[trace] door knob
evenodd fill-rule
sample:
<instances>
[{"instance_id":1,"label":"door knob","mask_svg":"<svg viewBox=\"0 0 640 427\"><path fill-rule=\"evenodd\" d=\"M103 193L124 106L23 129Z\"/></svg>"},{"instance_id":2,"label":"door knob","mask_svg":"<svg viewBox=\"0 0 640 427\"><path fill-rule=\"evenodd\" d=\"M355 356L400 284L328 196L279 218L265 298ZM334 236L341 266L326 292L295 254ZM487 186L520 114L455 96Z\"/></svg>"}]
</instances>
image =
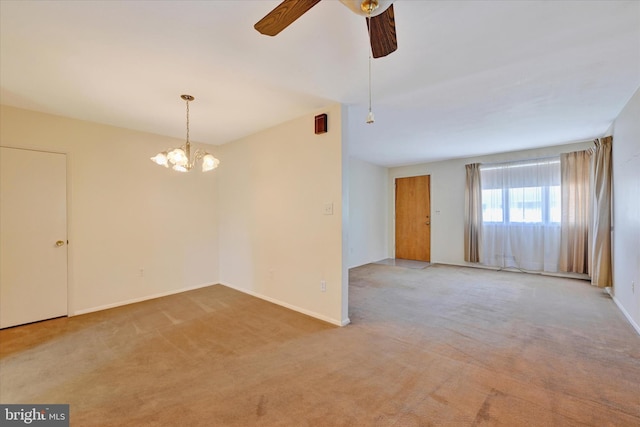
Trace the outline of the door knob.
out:
<instances>
[{"instance_id":1,"label":"door knob","mask_svg":"<svg viewBox=\"0 0 640 427\"><path fill-rule=\"evenodd\" d=\"M55 245L58 247L60 247L64 245L64 241L60 240L56 241Z\"/></svg>"},{"instance_id":2,"label":"door knob","mask_svg":"<svg viewBox=\"0 0 640 427\"><path fill-rule=\"evenodd\" d=\"M429 225L430 225L430 222L428 221L424 224Z\"/></svg>"}]
</instances>

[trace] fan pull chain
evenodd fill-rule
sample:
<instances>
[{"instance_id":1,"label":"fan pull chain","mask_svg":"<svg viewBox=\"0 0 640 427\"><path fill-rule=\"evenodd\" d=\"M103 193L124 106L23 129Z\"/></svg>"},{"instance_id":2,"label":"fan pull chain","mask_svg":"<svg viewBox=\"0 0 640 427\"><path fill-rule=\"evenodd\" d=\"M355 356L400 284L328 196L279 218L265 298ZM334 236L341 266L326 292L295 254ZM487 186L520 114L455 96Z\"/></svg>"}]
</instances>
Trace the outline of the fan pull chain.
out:
<instances>
[{"instance_id":1,"label":"fan pull chain","mask_svg":"<svg viewBox=\"0 0 640 427\"><path fill-rule=\"evenodd\" d=\"M371 62L372 58L371 47L369 48L368 63L369 90L369 109L366 121L367 124L371 124L374 123L374 115L372 111L372 94L371 71ZM368 26L369 40L369 44L372 45L371 36L371 10L369 10L367 20Z\"/></svg>"}]
</instances>

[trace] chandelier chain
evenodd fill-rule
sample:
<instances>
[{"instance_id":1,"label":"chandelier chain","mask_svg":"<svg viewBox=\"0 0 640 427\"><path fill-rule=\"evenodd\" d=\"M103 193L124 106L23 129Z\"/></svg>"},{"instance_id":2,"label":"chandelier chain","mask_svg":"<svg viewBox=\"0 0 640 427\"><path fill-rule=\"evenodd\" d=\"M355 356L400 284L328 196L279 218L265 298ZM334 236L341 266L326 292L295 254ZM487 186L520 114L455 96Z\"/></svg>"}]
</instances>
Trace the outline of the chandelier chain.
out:
<instances>
[{"instance_id":1,"label":"chandelier chain","mask_svg":"<svg viewBox=\"0 0 640 427\"><path fill-rule=\"evenodd\" d=\"M186 142L189 143L189 100L186 100Z\"/></svg>"}]
</instances>

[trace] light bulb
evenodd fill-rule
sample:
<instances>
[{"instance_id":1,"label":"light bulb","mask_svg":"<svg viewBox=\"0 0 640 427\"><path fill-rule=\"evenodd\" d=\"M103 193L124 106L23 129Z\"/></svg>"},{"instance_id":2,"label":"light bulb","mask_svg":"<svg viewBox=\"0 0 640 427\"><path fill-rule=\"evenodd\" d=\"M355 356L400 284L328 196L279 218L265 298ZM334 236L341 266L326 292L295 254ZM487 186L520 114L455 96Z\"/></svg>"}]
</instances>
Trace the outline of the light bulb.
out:
<instances>
[{"instance_id":1,"label":"light bulb","mask_svg":"<svg viewBox=\"0 0 640 427\"><path fill-rule=\"evenodd\" d=\"M166 152L161 152L159 153L155 156L150 158L153 162L159 165L166 167L168 167L168 163L167 152L165 151Z\"/></svg>"},{"instance_id":2,"label":"light bulb","mask_svg":"<svg viewBox=\"0 0 640 427\"><path fill-rule=\"evenodd\" d=\"M176 165L173 166L172 169L179 172L186 172L188 171L186 167L185 166L176 164Z\"/></svg>"}]
</instances>

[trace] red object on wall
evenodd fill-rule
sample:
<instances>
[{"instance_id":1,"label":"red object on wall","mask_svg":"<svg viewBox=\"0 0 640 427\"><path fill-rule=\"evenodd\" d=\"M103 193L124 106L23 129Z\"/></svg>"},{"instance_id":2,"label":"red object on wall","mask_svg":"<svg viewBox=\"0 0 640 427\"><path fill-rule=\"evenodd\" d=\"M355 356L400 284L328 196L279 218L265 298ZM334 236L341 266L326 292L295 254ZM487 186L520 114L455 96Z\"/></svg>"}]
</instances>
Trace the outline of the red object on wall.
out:
<instances>
[{"instance_id":1,"label":"red object on wall","mask_svg":"<svg viewBox=\"0 0 640 427\"><path fill-rule=\"evenodd\" d=\"M325 113L326 114L322 114L315 116L315 134L319 134L326 133L327 131L327 114Z\"/></svg>"}]
</instances>

